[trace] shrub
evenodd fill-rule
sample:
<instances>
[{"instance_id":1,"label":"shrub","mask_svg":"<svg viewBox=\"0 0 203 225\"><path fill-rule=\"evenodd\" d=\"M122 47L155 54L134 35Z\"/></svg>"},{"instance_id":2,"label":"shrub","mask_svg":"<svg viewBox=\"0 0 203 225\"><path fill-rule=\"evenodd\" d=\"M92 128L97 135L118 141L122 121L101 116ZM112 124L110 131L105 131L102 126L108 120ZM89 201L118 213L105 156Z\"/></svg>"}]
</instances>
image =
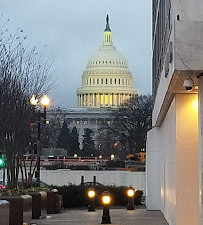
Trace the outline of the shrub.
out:
<instances>
[{"instance_id":1,"label":"shrub","mask_svg":"<svg viewBox=\"0 0 203 225\"><path fill-rule=\"evenodd\" d=\"M93 186L87 185L79 185L77 186L72 184L68 186L54 187L52 187L58 189L59 193L63 196L63 200L64 208L68 208L81 207L87 206L89 203L89 199L87 195L87 193L88 189ZM109 191L111 195L112 199L112 201L111 205L116 206L123 206L127 204L127 198L126 191L127 187L121 186L120 187L112 186L111 186L98 185L94 187L96 192L95 203L96 206L101 206L101 197L103 192L105 191ZM136 192L134 201L136 205L141 205L141 200L143 193L143 191L138 190Z\"/></svg>"},{"instance_id":2,"label":"shrub","mask_svg":"<svg viewBox=\"0 0 203 225\"><path fill-rule=\"evenodd\" d=\"M27 188L19 187L21 188L5 189L1 190L0 192L0 196L17 196L27 194L31 192L46 191L51 189L48 187L37 187Z\"/></svg>"}]
</instances>

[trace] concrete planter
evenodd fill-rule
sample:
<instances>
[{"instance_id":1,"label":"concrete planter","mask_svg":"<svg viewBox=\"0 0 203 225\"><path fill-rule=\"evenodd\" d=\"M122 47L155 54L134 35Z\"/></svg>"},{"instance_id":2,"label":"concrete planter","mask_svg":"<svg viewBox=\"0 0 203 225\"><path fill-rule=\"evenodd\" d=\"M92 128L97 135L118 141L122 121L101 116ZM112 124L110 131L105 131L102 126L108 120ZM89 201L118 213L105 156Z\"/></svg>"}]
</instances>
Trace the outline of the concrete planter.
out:
<instances>
[{"instance_id":1,"label":"concrete planter","mask_svg":"<svg viewBox=\"0 0 203 225\"><path fill-rule=\"evenodd\" d=\"M43 191L39 191L41 192L32 192L28 194L32 196L32 219L39 219L45 216L46 214L46 206L47 196L47 192Z\"/></svg>"},{"instance_id":2,"label":"concrete planter","mask_svg":"<svg viewBox=\"0 0 203 225\"><path fill-rule=\"evenodd\" d=\"M41 191L39 192L41 196L41 217L45 217L45 216L47 212L47 192L45 191Z\"/></svg>"},{"instance_id":3,"label":"concrete planter","mask_svg":"<svg viewBox=\"0 0 203 225\"><path fill-rule=\"evenodd\" d=\"M1 196L0 198L1 200L5 200L9 202L10 203L9 212L9 225L22 225L23 223L23 198L20 196Z\"/></svg>"},{"instance_id":4,"label":"concrete planter","mask_svg":"<svg viewBox=\"0 0 203 225\"><path fill-rule=\"evenodd\" d=\"M63 200L62 196L60 196L57 189L53 189L53 190L47 192L47 212L48 214L52 214L61 212L63 205Z\"/></svg>"},{"instance_id":5,"label":"concrete planter","mask_svg":"<svg viewBox=\"0 0 203 225\"><path fill-rule=\"evenodd\" d=\"M32 196L30 195L21 195L21 197L23 200L23 223L29 223L32 219Z\"/></svg>"},{"instance_id":6,"label":"concrete planter","mask_svg":"<svg viewBox=\"0 0 203 225\"><path fill-rule=\"evenodd\" d=\"M40 219L41 215L41 194L37 192L32 192L28 194L32 196L32 219Z\"/></svg>"},{"instance_id":7,"label":"concrete planter","mask_svg":"<svg viewBox=\"0 0 203 225\"><path fill-rule=\"evenodd\" d=\"M10 203L8 201L4 200L0 200L0 224L3 225L9 225L9 211Z\"/></svg>"},{"instance_id":8,"label":"concrete planter","mask_svg":"<svg viewBox=\"0 0 203 225\"><path fill-rule=\"evenodd\" d=\"M19 196L2 196L1 195L0 200L5 200L9 202L10 203L9 210L9 225L21 225L24 223L28 223L31 221L32 217L32 197L29 195L23 195Z\"/></svg>"}]
</instances>

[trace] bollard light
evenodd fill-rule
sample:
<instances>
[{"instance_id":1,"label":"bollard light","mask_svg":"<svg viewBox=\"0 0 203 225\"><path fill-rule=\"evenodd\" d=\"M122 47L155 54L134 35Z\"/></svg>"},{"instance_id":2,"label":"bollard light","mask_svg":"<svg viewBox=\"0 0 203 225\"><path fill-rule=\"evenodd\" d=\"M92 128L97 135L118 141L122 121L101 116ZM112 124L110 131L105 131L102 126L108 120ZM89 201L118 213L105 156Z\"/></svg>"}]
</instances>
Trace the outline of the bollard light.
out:
<instances>
[{"instance_id":1,"label":"bollard light","mask_svg":"<svg viewBox=\"0 0 203 225\"><path fill-rule=\"evenodd\" d=\"M88 190L88 194L89 198L94 198L95 196L95 192L93 188L92 188Z\"/></svg>"},{"instance_id":2,"label":"bollard light","mask_svg":"<svg viewBox=\"0 0 203 225\"><path fill-rule=\"evenodd\" d=\"M88 196L90 199L90 204L88 206L88 211L95 211L94 199L96 194L95 190L93 189L95 188L89 188L88 192Z\"/></svg>"},{"instance_id":3,"label":"bollard light","mask_svg":"<svg viewBox=\"0 0 203 225\"><path fill-rule=\"evenodd\" d=\"M135 189L131 187L130 186L127 190L128 201L127 210L134 210L134 203Z\"/></svg>"},{"instance_id":4,"label":"bollard light","mask_svg":"<svg viewBox=\"0 0 203 225\"><path fill-rule=\"evenodd\" d=\"M109 192L108 191L104 191L106 192L103 192L102 197L103 209L103 213L102 220L101 224L111 224L109 210L109 206L111 202L111 197Z\"/></svg>"},{"instance_id":5,"label":"bollard light","mask_svg":"<svg viewBox=\"0 0 203 225\"><path fill-rule=\"evenodd\" d=\"M102 198L102 201L104 205L106 205L110 204L111 199L110 196L106 195L105 194Z\"/></svg>"}]
</instances>

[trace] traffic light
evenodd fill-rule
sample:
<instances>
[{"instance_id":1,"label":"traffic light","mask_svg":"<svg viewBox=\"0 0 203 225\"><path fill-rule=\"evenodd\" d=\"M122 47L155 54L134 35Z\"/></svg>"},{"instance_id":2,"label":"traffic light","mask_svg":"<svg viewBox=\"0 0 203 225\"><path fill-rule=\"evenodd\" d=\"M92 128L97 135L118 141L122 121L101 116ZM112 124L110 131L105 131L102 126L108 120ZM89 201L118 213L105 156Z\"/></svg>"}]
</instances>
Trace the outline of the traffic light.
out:
<instances>
[{"instance_id":1,"label":"traffic light","mask_svg":"<svg viewBox=\"0 0 203 225\"><path fill-rule=\"evenodd\" d=\"M37 141L38 135L38 123L34 122L36 123L30 123L30 133L31 143L33 143Z\"/></svg>"},{"instance_id":2,"label":"traffic light","mask_svg":"<svg viewBox=\"0 0 203 225\"><path fill-rule=\"evenodd\" d=\"M3 156L2 152L0 152L0 168L3 168L5 163L4 154Z\"/></svg>"},{"instance_id":3,"label":"traffic light","mask_svg":"<svg viewBox=\"0 0 203 225\"><path fill-rule=\"evenodd\" d=\"M33 146L33 154L36 155L38 154L38 152L37 149L38 151L37 147L37 143L34 143Z\"/></svg>"}]
</instances>

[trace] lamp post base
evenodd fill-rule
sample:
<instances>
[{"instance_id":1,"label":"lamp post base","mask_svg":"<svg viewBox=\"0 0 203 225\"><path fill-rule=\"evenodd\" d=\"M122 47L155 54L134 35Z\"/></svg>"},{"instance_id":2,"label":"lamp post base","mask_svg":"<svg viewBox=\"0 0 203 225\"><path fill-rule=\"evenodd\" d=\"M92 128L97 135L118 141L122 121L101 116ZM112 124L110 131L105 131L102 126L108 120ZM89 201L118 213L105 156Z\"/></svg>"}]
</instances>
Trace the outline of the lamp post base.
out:
<instances>
[{"instance_id":1,"label":"lamp post base","mask_svg":"<svg viewBox=\"0 0 203 225\"><path fill-rule=\"evenodd\" d=\"M109 211L109 207L108 206L104 206L103 209L103 213L102 220L101 224L111 224Z\"/></svg>"},{"instance_id":2,"label":"lamp post base","mask_svg":"<svg viewBox=\"0 0 203 225\"><path fill-rule=\"evenodd\" d=\"M130 204L127 205L127 210L134 210L134 205Z\"/></svg>"},{"instance_id":3,"label":"lamp post base","mask_svg":"<svg viewBox=\"0 0 203 225\"><path fill-rule=\"evenodd\" d=\"M95 206L93 205L88 205L88 211L91 212L89 211L94 212L95 210Z\"/></svg>"},{"instance_id":4,"label":"lamp post base","mask_svg":"<svg viewBox=\"0 0 203 225\"><path fill-rule=\"evenodd\" d=\"M110 217L111 216L102 216L102 220L101 224L111 224Z\"/></svg>"}]
</instances>

